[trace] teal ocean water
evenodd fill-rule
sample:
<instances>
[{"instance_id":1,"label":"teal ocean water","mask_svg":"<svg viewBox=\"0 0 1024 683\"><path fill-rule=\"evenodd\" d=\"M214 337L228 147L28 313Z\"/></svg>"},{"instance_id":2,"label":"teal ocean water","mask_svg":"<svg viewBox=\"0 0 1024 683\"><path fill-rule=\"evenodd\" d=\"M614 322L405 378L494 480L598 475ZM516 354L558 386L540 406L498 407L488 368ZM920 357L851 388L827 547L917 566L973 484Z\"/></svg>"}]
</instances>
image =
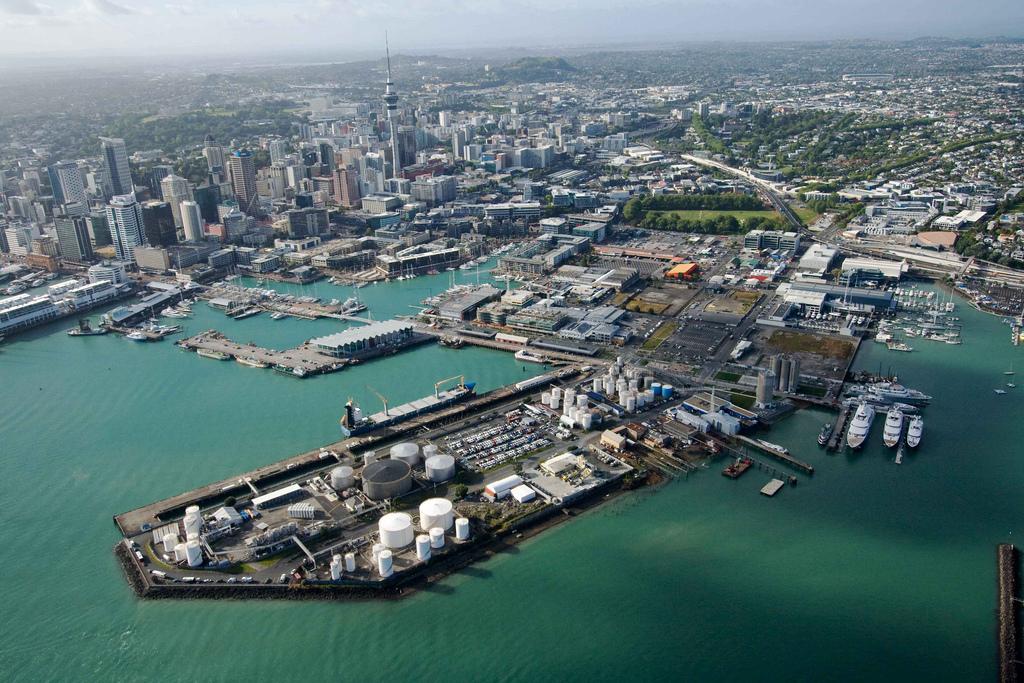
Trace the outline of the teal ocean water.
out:
<instances>
[{"instance_id":1,"label":"teal ocean water","mask_svg":"<svg viewBox=\"0 0 1024 683\"><path fill-rule=\"evenodd\" d=\"M857 454L825 454L813 441L827 414L803 410L767 434L816 467L816 474L770 499L757 494L768 476L753 470L737 482L721 477L718 466L652 490L625 496L407 600L382 603L138 601L123 581L110 549L118 538L111 515L335 439L338 413L349 395L375 408L369 385L397 401L423 396L437 379L463 372L486 390L538 371L496 351L428 347L324 377L302 380L183 353L169 343L140 345L115 337L68 339L60 323L0 345L0 536L4 625L0 639L0 669L5 680L459 680L991 680L995 675L995 543L1024 538L1023 388L995 395L1016 355L1004 324L960 305L965 343L961 346L917 342L915 353L897 354L868 342L857 365L867 369L894 366L908 384L932 394L922 446L899 467L881 443L881 420L876 420L868 448ZM336 322L274 321L265 315L234 322L198 304L188 332L217 327L237 340L282 347L340 328ZM378 319L410 311L409 305L447 286L447 274L358 290ZM342 298L351 292L320 283L317 294Z\"/></svg>"}]
</instances>

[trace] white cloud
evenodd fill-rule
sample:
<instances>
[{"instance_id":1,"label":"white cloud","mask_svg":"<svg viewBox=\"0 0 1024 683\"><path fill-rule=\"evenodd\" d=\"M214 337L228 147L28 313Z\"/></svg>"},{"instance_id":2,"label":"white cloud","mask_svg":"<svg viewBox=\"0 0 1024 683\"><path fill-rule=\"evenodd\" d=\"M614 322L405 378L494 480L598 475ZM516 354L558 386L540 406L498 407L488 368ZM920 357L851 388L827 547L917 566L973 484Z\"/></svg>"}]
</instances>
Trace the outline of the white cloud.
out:
<instances>
[{"instance_id":1,"label":"white cloud","mask_svg":"<svg viewBox=\"0 0 1024 683\"><path fill-rule=\"evenodd\" d=\"M52 10L47 6L32 0L0 0L0 11L7 14L39 16L52 13Z\"/></svg>"},{"instance_id":2,"label":"white cloud","mask_svg":"<svg viewBox=\"0 0 1024 683\"><path fill-rule=\"evenodd\" d=\"M110 0L84 0L83 5L86 11L96 15L109 16L136 14L135 10Z\"/></svg>"}]
</instances>

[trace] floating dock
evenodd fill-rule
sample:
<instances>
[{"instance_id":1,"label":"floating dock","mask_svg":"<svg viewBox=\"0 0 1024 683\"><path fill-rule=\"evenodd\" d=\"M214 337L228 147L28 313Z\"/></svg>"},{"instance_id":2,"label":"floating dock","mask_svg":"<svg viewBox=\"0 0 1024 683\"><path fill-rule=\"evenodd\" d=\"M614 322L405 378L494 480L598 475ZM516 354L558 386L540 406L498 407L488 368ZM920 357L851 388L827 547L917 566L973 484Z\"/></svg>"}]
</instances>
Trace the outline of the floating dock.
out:
<instances>
[{"instance_id":1,"label":"floating dock","mask_svg":"<svg viewBox=\"0 0 1024 683\"><path fill-rule=\"evenodd\" d=\"M760 492L768 497L772 497L785 486L785 482L779 479L773 479L763 487Z\"/></svg>"},{"instance_id":2,"label":"floating dock","mask_svg":"<svg viewBox=\"0 0 1024 683\"><path fill-rule=\"evenodd\" d=\"M1018 555L1014 545L1001 543L997 548L998 598L998 630L999 676L1000 683L1015 683L1018 679L1017 669L1020 657L1019 648L1017 616L1017 571Z\"/></svg>"},{"instance_id":3,"label":"floating dock","mask_svg":"<svg viewBox=\"0 0 1024 683\"><path fill-rule=\"evenodd\" d=\"M759 450L759 451L809 475L814 473L813 466L798 459L789 454L767 447L756 440L741 436L735 437L743 443Z\"/></svg>"}]
</instances>

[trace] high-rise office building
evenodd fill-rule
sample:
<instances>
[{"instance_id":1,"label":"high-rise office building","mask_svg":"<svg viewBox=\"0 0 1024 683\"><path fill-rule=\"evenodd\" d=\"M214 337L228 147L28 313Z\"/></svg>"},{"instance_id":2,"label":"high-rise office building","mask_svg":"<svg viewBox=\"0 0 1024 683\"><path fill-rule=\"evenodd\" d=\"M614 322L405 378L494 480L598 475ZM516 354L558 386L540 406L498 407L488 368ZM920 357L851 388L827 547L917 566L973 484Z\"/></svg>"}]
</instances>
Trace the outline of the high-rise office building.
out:
<instances>
[{"instance_id":1,"label":"high-rise office building","mask_svg":"<svg viewBox=\"0 0 1024 683\"><path fill-rule=\"evenodd\" d=\"M75 217L73 218L55 218L55 228L60 254L65 259L78 262L87 261L93 259L93 251L86 217Z\"/></svg>"},{"instance_id":2,"label":"high-rise office building","mask_svg":"<svg viewBox=\"0 0 1024 683\"><path fill-rule=\"evenodd\" d=\"M143 244L144 224L142 210L133 193L113 197L106 208L107 220L116 255L119 260L126 261L134 261L134 248Z\"/></svg>"},{"instance_id":3,"label":"high-rise office building","mask_svg":"<svg viewBox=\"0 0 1024 683\"><path fill-rule=\"evenodd\" d=\"M462 159L464 155L464 150L468 142L468 137L467 132L463 129L460 128L452 131L452 139L453 157L456 159Z\"/></svg>"},{"instance_id":4,"label":"high-rise office building","mask_svg":"<svg viewBox=\"0 0 1024 683\"><path fill-rule=\"evenodd\" d=\"M212 135L208 134L204 140L203 156L206 158L209 171L211 175L216 176L217 181L221 180L226 167L225 160L225 153L224 148L218 145Z\"/></svg>"},{"instance_id":5,"label":"high-rise office building","mask_svg":"<svg viewBox=\"0 0 1024 683\"><path fill-rule=\"evenodd\" d=\"M357 205L360 201L360 180L359 175L354 169L348 168L341 168L336 171L334 175L335 179L334 186L336 204L346 208L351 208Z\"/></svg>"},{"instance_id":6,"label":"high-rise office building","mask_svg":"<svg viewBox=\"0 0 1024 683\"><path fill-rule=\"evenodd\" d=\"M233 190L240 209L244 213L248 215L259 215L260 207L256 189L255 164L251 153L247 150L233 151L228 159L228 165L230 170Z\"/></svg>"},{"instance_id":7,"label":"high-rise office building","mask_svg":"<svg viewBox=\"0 0 1024 683\"><path fill-rule=\"evenodd\" d=\"M83 176L77 163L69 161L61 161L47 167L55 204L62 205L77 202L85 204L87 200Z\"/></svg>"},{"instance_id":8,"label":"high-rise office building","mask_svg":"<svg viewBox=\"0 0 1024 683\"><path fill-rule=\"evenodd\" d=\"M322 140L317 140L317 159L321 167L321 173L326 175L332 173L335 168L334 156L335 152L334 147L330 141Z\"/></svg>"},{"instance_id":9,"label":"high-rise office building","mask_svg":"<svg viewBox=\"0 0 1024 683\"><path fill-rule=\"evenodd\" d=\"M204 222L200 207L197 202L186 200L181 203L180 210L182 218L185 237L186 241L191 242L198 242L203 241L205 237L204 230Z\"/></svg>"},{"instance_id":10,"label":"high-rise office building","mask_svg":"<svg viewBox=\"0 0 1024 683\"><path fill-rule=\"evenodd\" d=\"M416 163L416 153L417 149L416 138L417 128L414 126L402 125L397 128L398 143L399 164L395 172L396 177L400 175L401 170Z\"/></svg>"},{"instance_id":11,"label":"high-rise office building","mask_svg":"<svg viewBox=\"0 0 1024 683\"><path fill-rule=\"evenodd\" d=\"M289 145L287 140L269 140L268 147L271 163L283 162L288 153L288 149Z\"/></svg>"},{"instance_id":12,"label":"high-rise office building","mask_svg":"<svg viewBox=\"0 0 1024 683\"><path fill-rule=\"evenodd\" d=\"M173 174L173 167L169 165L155 165L150 171L150 178L149 183L152 190L162 198L167 199L162 196L161 180Z\"/></svg>"},{"instance_id":13,"label":"high-rise office building","mask_svg":"<svg viewBox=\"0 0 1024 683\"><path fill-rule=\"evenodd\" d=\"M125 143L123 139L115 138L100 137L105 174L105 188L108 196L120 196L132 194L134 190Z\"/></svg>"},{"instance_id":14,"label":"high-rise office building","mask_svg":"<svg viewBox=\"0 0 1024 683\"><path fill-rule=\"evenodd\" d=\"M180 211L180 202L192 199L192 194L190 186L187 180L183 177L172 174L164 178L161 182L161 194L163 198L170 206L176 227L182 228L182 221Z\"/></svg>"},{"instance_id":15,"label":"high-rise office building","mask_svg":"<svg viewBox=\"0 0 1024 683\"><path fill-rule=\"evenodd\" d=\"M112 244L112 238L105 210L97 210L86 217L87 226L92 244L96 247L108 246Z\"/></svg>"},{"instance_id":16,"label":"high-rise office building","mask_svg":"<svg viewBox=\"0 0 1024 683\"><path fill-rule=\"evenodd\" d=\"M199 206L203 219L207 222L214 223L219 220L218 210L217 208L221 201L222 197L221 189L219 185L204 185L193 189L193 199Z\"/></svg>"},{"instance_id":17,"label":"high-rise office building","mask_svg":"<svg viewBox=\"0 0 1024 683\"><path fill-rule=\"evenodd\" d=\"M177 233L177 226L170 201L151 200L142 204L144 243L150 246L162 247L178 244Z\"/></svg>"}]
</instances>

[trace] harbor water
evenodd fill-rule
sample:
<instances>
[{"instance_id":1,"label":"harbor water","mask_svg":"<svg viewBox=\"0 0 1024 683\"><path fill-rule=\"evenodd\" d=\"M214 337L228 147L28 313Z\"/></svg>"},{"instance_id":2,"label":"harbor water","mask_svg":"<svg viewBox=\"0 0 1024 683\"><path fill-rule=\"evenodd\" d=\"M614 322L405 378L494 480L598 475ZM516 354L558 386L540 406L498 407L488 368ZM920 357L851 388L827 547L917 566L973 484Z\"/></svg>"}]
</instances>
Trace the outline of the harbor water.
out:
<instances>
[{"instance_id":1,"label":"harbor water","mask_svg":"<svg viewBox=\"0 0 1024 683\"><path fill-rule=\"evenodd\" d=\"M917 340L914 353L889 352L881 344L864 343L858 369L896 368L902 381L933 396L921 446L897 466L876 419L864 451L828 454L814 443L820 427L832 414L801 410L763 435L814 466L816 473L770 499L757 493L769 476L755 469L734 481L718 474L726 461L652 491L630 493L406 600L383 602L140 601L128 590L110 549L118 539L111 515L335 440L341 407L349 396L376 410L375 389L397 403L428 393L436 380L463 373L484 391L544 370L500 352L476 348L452 350L431 345L325 376L303 380L184 353L168 342L140 345L115 336L70 339L63 332L72 322L50 325L0 345L0 470L4 504L0 522L5 627L0 638L0 668L6 680L473 680L991 680L995 675L995 544L1024 538L1023 388L996 395L1015 356L1005 324L959 304L964 343L960 347ZM183 321L188 334L215 327L237 341L282 348L343 327L336 321L271 320L266 314L236 322L197 303L194 317ZM448 274L358 289L376 320L414 311L408 307L448 286ZM301 290L342 300L353 292L321 283Z\"/></svg>"}]
</instances>

